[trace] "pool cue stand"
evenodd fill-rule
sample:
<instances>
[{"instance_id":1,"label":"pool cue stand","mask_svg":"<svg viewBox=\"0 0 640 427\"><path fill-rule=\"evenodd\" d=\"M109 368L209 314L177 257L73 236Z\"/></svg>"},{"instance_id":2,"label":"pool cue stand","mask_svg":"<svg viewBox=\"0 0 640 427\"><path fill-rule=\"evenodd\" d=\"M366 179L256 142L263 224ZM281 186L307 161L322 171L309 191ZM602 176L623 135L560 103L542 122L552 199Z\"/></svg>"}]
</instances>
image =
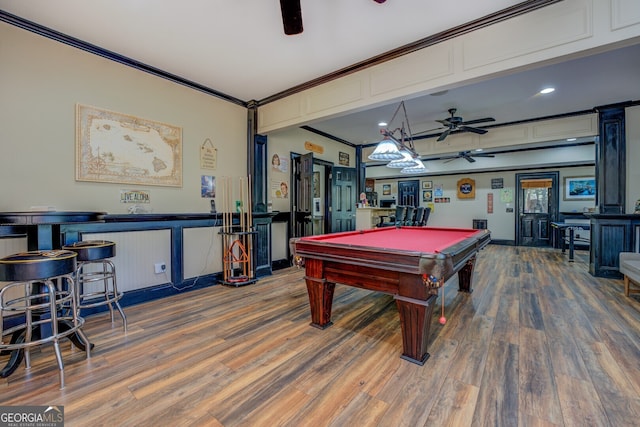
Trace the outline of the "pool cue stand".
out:
<instances>
[{"instance_id":1,"label":"pool cue stand","mask_svg":"<svg viewBox=\"0 0 640 427\"><path fill-rule=\"evenodd\" d=\"M220 230L223 242L223 279L219 282L225 285L235 286L237 287L254 283L258 280L250 273L254 270L251 264L253 260L248 251L250 245L249 241L253 239L257 232L253 231L227 230Z\"/></svg>"},{"instance_id":2,"label":"pool cue stand","mask_svg":"<svg viewBox=\"0 0 640 427\"><path fill-rule=\"evenodd\" d=\"M239 178L238 186L234 186L233 178L223 177L220 183L220 203L222 215L222 226L219 232L222 238L223 276L219 282L224 285L235 286L243 286L256 282L253 254L255 237L258 233L253 227L251 192L251 177Z\"/></svg>"}]
</instances>

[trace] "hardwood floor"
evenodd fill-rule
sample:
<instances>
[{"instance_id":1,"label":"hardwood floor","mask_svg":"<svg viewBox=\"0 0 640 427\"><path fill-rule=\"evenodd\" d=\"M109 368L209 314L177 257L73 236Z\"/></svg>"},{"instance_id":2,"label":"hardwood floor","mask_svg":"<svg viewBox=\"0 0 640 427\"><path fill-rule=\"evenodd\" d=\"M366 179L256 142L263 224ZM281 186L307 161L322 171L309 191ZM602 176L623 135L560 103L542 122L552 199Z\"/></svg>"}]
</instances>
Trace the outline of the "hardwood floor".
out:
<instances>
[{"instance_id":1,"label":"hardwood floor","mask_svg":"<svg viewBox=\"0 0 640 427\"><path fill-rule=\"evenodd\" d=\"M558 250L489 246L479 254L471 294L459 294L455 277L445 287L446 326L439 325L440 297L432 325L429 348L431 357L422 368L399 358L402 346L397 311L392 296L337 285L333 307L333 326L323 331L309 326L310 316L302 269L288 268L243 289L215 286L144 304L125 308L130 326L125 335L118 320L112 327L106 313L88 317L85 332L96 346L90 360L67 342L62 345L67 387L60 392L52 345L33 352L30 373L22 366L9 378L0 380L0 405L64 405L67 426L581 426L634 426L640 424L640 296L624 298L622 280L593 278L587 271L588 252L578 251L575 263L569 263Z\"/></svg>"}]
</instances>

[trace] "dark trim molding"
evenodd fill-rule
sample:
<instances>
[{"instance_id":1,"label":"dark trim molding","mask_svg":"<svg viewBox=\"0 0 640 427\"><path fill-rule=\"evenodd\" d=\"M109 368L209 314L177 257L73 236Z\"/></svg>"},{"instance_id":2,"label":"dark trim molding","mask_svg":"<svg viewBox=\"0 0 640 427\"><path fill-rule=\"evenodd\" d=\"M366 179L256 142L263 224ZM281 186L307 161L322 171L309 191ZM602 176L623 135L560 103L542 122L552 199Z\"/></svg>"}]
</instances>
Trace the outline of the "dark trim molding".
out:
<instances>
[{"instance_id":1,"label":"dark trim molding","mask_svg":"<svg viewBox=\"0 0 640 427\"><path fill-rule=\"evenodd\" d=\"M286 259L281 259L283 260L276 260L272 262L272 267L273 271L274 271L291 267L292 265L291 261L290 261Z\"/></svg>"},{"instance_id":2,"label":"dark trim molding","mask_svg":"<svg viewBox=\"0 0 640 427\"><path fill-rule=\"evenodd\" d=\"M504 123L489 125L477 126L478 128L485 129L499 128L502 127L518 125L547 120L560 119L596 113L595 109L591 109L589 110L584 110L553 115L527 119ZM440 136L441 132L415 136L412 139L417 140L433 138ZM463 133L465 131L454 131L449 134L454 135L459 133ZM370 146L376 144L367 144Z\"/></svg>"},{"instance_id":3,"label":"dark trim molding","mask_svg":"<svg viewBox=\"0 0 640 427\"><path fill-rule=\"evenodd\" d=\"M466 175L473 174L484 174L489 173L494 174L502 172L519 172L551 170L556 170L560 168L568 168L588 166L595 166L596 164L595 159L594 161L578 162L567 165L550 165L546 166L516 167L497 168L484 170L472 170L468 171L460 170L448 173L431 173L411 175L399 175L380 177L375 177L375 181L396 180L403 180L419 178L430 178L444 176Z\"/></svg>"},{"instance_id":4,"label":"dark trim molding","mask_svg":"<svg viewBox=\"0 0 640 427\"><path fill-rule=\"evenodd\" d=\"M492 239L490 242L490 244L498 245L511 246L515 246L515 242L514 240L498 239Z\"/></svg>"},{"instance_id":5,"label":"dark trim molding","mask_svg":"<svg viewBox=\"0 0 640 427\"><path fill-rule=\"evenodd\" d=\"M302 125L304 126L300 126L300 128L324 137L351 147L357 147L357 145L352 143L348 141L332 135L323 131L314 128L306 125Z\"/></svg>"},{"instance_id":6,"label":"dark trim molding","mask_svg":"<svg viewBox=\"0 0 640 427\"><path fill-rule=\"evenodd\" d=\"M100 47L56 31L2 10L0 10L0 21L7 23L45 37L105 58L171 81L222 99L244 107L248 106L246 102L179 76L159 69Z\"/></svg>"},{"instance_id":7,"label":"dark trim molding","mask_svg":"<svg viewBox=\"0 0 640 427\"><path fill-rule=\"evenodd\" d=\"M362 70L397 58L402 56L479 29L559 2L563 0L528 0L486 16L400 47L357 63L278 93L259 101L260 106L294 94Z\"/></svg>"},{"instance_id":8,"label":"dark trim molding","mask_svg":"<svg viewBox=\"0 0 640 427\"><path fill-rule=\"evenodd\" d=\"M402 56L496 23L557 3L563 0L527 0L510 7L458 26L397 48L296 86L257 101L258 106L266 104L353 73L397 58ZM54 40L134 68L174 82L242 106L246 107L249 101L244 101L194 82L143 63L40 25L4 11L0 9L0 20L15 26Z\"/></svg>"}]
</instances>

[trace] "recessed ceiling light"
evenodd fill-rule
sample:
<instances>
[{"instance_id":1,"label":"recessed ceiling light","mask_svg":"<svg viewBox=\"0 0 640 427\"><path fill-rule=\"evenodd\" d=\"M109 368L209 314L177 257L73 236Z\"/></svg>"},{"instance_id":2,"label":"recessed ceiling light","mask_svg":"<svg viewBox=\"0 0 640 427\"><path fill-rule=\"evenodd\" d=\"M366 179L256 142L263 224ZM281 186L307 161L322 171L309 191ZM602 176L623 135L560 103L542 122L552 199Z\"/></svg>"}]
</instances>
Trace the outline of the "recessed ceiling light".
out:
<instances>
[{"instance_id":1,"label":"recessed ceiling light","mask_svg":"<svg viewBox=\"0 0 640 427\"><path fill-rule=\"evenodd\" d=\"M484 150L482 148L478 148L474 150L477 152L480 152Z\"/></svg>"},{"instance_id":2,"label":"recessed ceiling light","mask_svg":"<svg viewBox=\"0 0 640 427\"><path fill-rule=\"evenodd\" d=\"M568 138L567 141L576 141L577 138Z\"/></svg>"},{"instance_id":3,"label":"recessed ceiling light","mask_svg":"<svg viewBox=\"0 0 640 427\"><path fill-rule=\"evenodd\" d=\"M547 94L551 93L555 91L555 88L551 87L548 87L543 89L539 92L542 94Z\"/></svg>"},{"instance_id":4,"label":"recessed ceiling light","mask_svg":"<svg viewBox=\"0 0 640 427\"><path fill-rule=\"evenodd\" d=\"M388 125L388 123L384 122L379 122L378 125L380 127L384 127Z\"/></svg>"}]
</instances>

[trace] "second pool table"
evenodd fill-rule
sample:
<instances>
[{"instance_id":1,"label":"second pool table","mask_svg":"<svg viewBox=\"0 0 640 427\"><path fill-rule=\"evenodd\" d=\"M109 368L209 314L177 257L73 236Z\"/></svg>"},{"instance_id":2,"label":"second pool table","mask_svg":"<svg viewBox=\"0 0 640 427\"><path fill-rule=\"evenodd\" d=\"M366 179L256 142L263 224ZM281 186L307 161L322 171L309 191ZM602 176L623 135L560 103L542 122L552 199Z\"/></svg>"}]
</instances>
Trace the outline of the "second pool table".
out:
<instances>
[{"instance_id":1,"label":"second pool table","mask_svg":"<svg viewBox=\"0 0 640 427\"><path fill-rule=\"evenodd\" d=\"M399 313L403 339L403 352L401 357L422 366L429 356L427 345L432 314L438 290L454 273L458 273L460 291L471 292L471 280L477 252L490 242L490 232L486 230L455 228L415 227L388 227L367 230L336 233L291 239L291 245L296 263L304 266L313 326L323 329L331 325L331 313L334 289L336 283L387 293L394 296Z\"/></svg>"}]
</instances>

